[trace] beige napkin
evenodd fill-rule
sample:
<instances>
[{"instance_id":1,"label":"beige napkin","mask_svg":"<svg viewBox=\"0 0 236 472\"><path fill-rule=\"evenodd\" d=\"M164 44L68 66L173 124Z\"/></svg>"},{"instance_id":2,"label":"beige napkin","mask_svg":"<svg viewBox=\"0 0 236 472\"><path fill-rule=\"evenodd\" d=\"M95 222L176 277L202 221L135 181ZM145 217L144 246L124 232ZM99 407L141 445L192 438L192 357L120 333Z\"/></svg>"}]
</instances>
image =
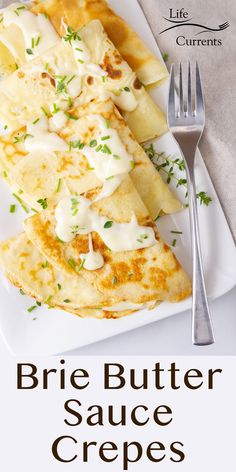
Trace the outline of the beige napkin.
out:
<instances>
[{"instance_id":1,"label":"beige napkin","mask_svg":"<svg viewBox=\"0 0 236 472\"><path fill-rule=\"evenodd\" d=\"M200 144L200 149L221 202L233 234L236 240L236 62L235 58L236 48L236 4L235 0L151 0L139 0L152 29L162 53L167 53L169 57L167 63L167 67L173 62L199 61L204 90L206 109L206 128ZM200 23L215 28L229 20L230 27L224 31L215 33L205 33L195 36L199 30L192 26L180 27L159 35L160 31L172 25L162 18L169 17L169 8L174 10L184 7L196 24ZM198 39L211 38L222 39L222 46L178 46L175 41L178 35Z\"/></svg>"}]
</instances>

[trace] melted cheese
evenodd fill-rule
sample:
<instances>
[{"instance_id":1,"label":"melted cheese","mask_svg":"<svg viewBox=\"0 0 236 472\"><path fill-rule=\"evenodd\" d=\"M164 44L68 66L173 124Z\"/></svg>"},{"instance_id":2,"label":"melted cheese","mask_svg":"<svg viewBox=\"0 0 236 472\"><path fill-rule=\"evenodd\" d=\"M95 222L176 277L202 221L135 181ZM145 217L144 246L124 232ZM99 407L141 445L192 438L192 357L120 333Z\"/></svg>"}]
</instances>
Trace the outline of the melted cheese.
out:
<instances>
[{"instance_id":1,"label":"melted cheese","mask_svg":"<svg viewBox=\"0 0 236 472\"><path fill-rule=\"evenodd\" d=\"M140 226L137 221L134 214L129 223L119 223L108 220L106 216L101 216L95 211L91 209L92 202L81 196L70 197L63 198L56 207L55 215L57 223L56 228L56 234L63 242L69 242L73 240L77 234L88 234L93 231L97 232L105 244L114 252L139 249L149 247L157 243L154 231L151 227Z\"/></svg>"},{"instance_id":2,"label":"melted cheese","mask_svg":"<svg viewBox=\"0 0 236 472\"><path fill-rule=\"evenodd\" d=\"M46 116L42 116L37 123L33 124L28 124L27 127L27 134L26 132L27 139L25 139L25 146L26 150L30 152L35 150L48 151L68 151L68 144L55 133L49 131L49 121Z\"/></svg>"},{"instance_id":3,"label":"melted cheese","mask_svg":"<svg viewBox=\"0 0 236 472\"><path fill-rule=\"evenodd\" d=\"M89 253L81 254L80 255L81 260L83 264L83 267L88 270L96 270L104 266L104 259L101 253L97 251L94 251L93 247L92 238L91 234L89 234Z\"/></svg>"},{"instance_id":4,"label":"melted cheese","mask_svg":"<svg viewBox=\"0 0 236 472\"><path fill-rule=\"evenodd\" d=\"M49 20L43 14L36 15L31 12L21 3L17 4L14 4L7 8L1 10L1 14L3 15L3 24L6 28L13 24L19 27L22 32L24 38L26 54L26 59L31 60L40 55L44 51L54 46L60 39Z\"/></svg>"}]
</instances>

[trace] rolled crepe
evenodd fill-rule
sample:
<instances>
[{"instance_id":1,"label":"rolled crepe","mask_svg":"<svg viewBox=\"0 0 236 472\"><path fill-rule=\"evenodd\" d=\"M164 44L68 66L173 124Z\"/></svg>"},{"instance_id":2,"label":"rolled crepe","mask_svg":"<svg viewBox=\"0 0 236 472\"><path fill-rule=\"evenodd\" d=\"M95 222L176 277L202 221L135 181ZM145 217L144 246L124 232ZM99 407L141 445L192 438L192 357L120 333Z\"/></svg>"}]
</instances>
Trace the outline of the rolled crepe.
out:
<instances>
[{"instance_id":1,"label":"rolled crepe","mask_svg":"<svg viewBox=\"0 0 236 472\"><path fill-rule=\"evenodd\" d=\"M27 236L38 249L57 270L66 275L78 274L94 285L99 292L113 299L116 303L125 302L142 304L154 300L176 302L188 297L191 292L191 285L188 277L168 246L164 243L156 232L156 242L151 246L141 249L121 251L113 251L106 245L97 232L92 232L93 249L100 252L104 260L104 266L96 270L86 270L81 263L81 255L88 252L89 247L87 234L78 234L71 242L63 243L57 239L55 214L54 210L47 209L25 220L25 229ZM128 176L113 195L100 201L92 203L92 208L99 217L103 216L109 221L120 223L129 223L134 214L139 224L145 227L142 231L145 233L145 228L153 228L156 231L151 219L143 203L133 185L131 180Z\"/></svg>"},{"instance_id":2,"label":"rolled crepe","mask_svg":"<svg viewBox=\"0 0 236 472\"><path fill-rule=\"evenodd\" d=\"M93 117L99 116L108 123L110 128L115 129L118 133L125 147L134 160L135 166L130 172L131 179L154 221L160 213L173 213L181 209L182 205L172 193L155 168L140 145L135 140L124 120L110 99L104 103L96 100L87 105L78 107L73 112L73 118L79 119L67 119L65 127L57 134L68 147L67 151L56 151L50 152L46 150L43 137L41 141L44 145L43 151L39 149L32 152L27 152L26 147L29 137L25 140L20 139L28 134L25 127L17 133L0 137L0 164L10 185L15 193L21 191L20 197L29 205L37 210L41 210L38 200L47 198L49 205L54 205L66 195L75 193L82 194L97 188L101 189L103 184L89 164L83 149L78 148L69 150L69 144L74 141L88 144L96 137L99 126L97 120L93 121ZM34 133L35 124L30 132ZM109 128L105 134L109 135ZM18 137L19 142L15 142Z\"/></svg>"},{"instance_id":3,"label":"rolled crepe","mask_svg":"<svg viewBox=\"0 0 236 472\"><path fill-rule=\"evenodd\" d=\"M33 9L34 12L46 12L59 34L62 34L61 24L62 18L71 26L76 30L93 19L99 19L103 25L108 35L123 57L135 72L142 83L147 86L157 84L168 76L167 70L163 62L152 53L145 44L127 23L110 8L108 3L104 0L47 0L43 2L34 2L37 4Z\"/></svg>"},{"instance_id":4,"label":"rolled crepe","mask_svg":"<svg viewBox=\"0 0 236 472\"><path fill-rule=\"evenodd\" d=\"M24 65L6 79L0 83L0 98L1 102L0 119L3 126L7 126L11 130L15 130L26 124L30 120L36 119L43 110L50 111L55 103L67 110L73 101L80 105L89 102L97 97L111 97L120 109L137 140L143 142L161 135L167 131L166 117L153 101L135 74L129 66L122 58L107 36L99 20L93 20L80 31L80 35L90 55L90 61L82 73L78 73L78 64L70 42L62 40L52 48L41 54L35 59Z\"/></svg>"}]
</instances>

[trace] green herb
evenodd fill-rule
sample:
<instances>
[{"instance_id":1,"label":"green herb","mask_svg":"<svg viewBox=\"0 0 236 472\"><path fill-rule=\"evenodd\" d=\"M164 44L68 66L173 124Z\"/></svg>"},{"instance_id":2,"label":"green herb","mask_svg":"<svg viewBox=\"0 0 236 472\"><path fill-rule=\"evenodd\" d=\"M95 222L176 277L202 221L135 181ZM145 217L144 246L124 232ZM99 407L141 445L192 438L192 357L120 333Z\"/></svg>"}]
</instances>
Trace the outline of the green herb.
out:
<instances>
[{"instance_id":1,"label":"green herb","mask_svg":"<svg viewBox=\"0 0 236 472\"><path fill-rule=\"evenodd\" d=\"M105 125L107 129L110 128L110 121L107 119L105 119Z\"/></svg>"},{"instance_id":2,"label":"green herb","mask_svg":"<svg viewBox=\"0 0 236 472\"><path fill-rule=\"evenodd\" d=\"M46 262L42 263L42 268L44 269L48 267L49 265L47 260Z\"/></svg>"},{"instance_id":3,"label":"green herb","mask_svg":"<svg viewBox=\"0 0 236 472\"><path fill-rule=\"evenodd\" d=\"M3 173L3 177L7 178L7 176L8 176L6 171L4 169Z\"/></svg>"},{"instance_id":4,"label":"green herb","mask_svg":"<svg viewBox=\"0 0 236 472\"><path fill-rule=\"evenodd\" d=\"M16 70L20 69L19 68L18 64L16 62L15 64Z\"/></svg>"},{"instance_id":5,"label":"green herb","mask_svg":"<svg viewBox=\"0 0 236 472\"><path fill-rule=\"evenodd\" d=\"M15 11L14 9L14 13L18 16L20 15L20 11L23 10L27 9L26 8L25 6L19 6L21 7L17 7Z\"/></svg>"},{"instance_id":6,"label":"green herb","mask_svg":"<svg viewBox=\"0 0 236 472\"><path fill-rule=\"evenodd\" d=\"M30 313L33 312L37 307L37 305L34 305L29 308L26 310Z\"/></svg>"},{"instance_id":7,"label":"green herb","mask_svg":"<svg viewBox=\"0 0 236 472\"><path fill-rule=\"evenodd\" d=\"M64 112L65 114L68 118L68 119L75 120L76 121L80 119L75 115L73 115L67 112Z\"/></svg>"},{"instance_id":8,"label":"green herb","mask_svg":"<svg viewBox=\"0 0 236 472\"><path fill-rule=\"evenodd\" d=\"M134 161L130 161L130 166L132 171L133 170L135 166L135 162Z\"/></svg>"},{"instance_id":9,"label":"green herb","mask_svg":"<svg viewBox=\"0 0 236 472\"><path fill-rule=\"evenodd\" d=\"M101 144L96 148L96 152L100 152L102 150L103 146Z\"/></svg>"},{"instance_id":10,"label":"green herb","mask_svg":"<svg viewBox=\"0 0 236 472\"><path fill-rule=\"evenodd\" d=\"M57 187L56 192L59 193L61 189L62 181L62 180L63 179L59 178Z\"/></svg>"},{"instance_id":11,"label":"green herb","mask_svg":"<svg viewBox=\"0 0 236 472\"><path fill-rule=\"evenodd\" d=\"M33 123L33 125L37 124L40 120L40 118L37 118Z\"/></svg>"},{"instance_id":12,"label":"green herb","mask_svg":"<svg viewBox=\"0 0 236 472\"><path fill-rule=\"evenodd\" d=\"M122 158L118 155L116 153L115 155L114 153L112 157L117 160Z\"/></svg>"},{"instance_id":13,"label":"green herb","mask_svg":"<svg viewBox=\"0 0 236 472\"><path fill-rule=\"evenodd\" d=\"M106 145L108 144L104 144L101 150L102 152L103 153L111 155L112 154L111 149Z\"/></svg>"},{"instance_id":14,"label":"green herb","mask_svg":"<svg viewBox=\"0 0 236 472\"><path fill-rule=\"evenodd\" d=\"M130 88L126 86L126 88L125 86L122 90L121 88L122 91L130 92Z\"/></svg>"},{"instance_id":15,"label":"green herb","mask_svg":"<svg viewBox=\"0 0 236 472\"><path fill-rule=\"evenodd\" d=\"M26 206L22 200L17 194L13 193L13 195L17 200L20 204L23 210L27 213L29 213L29 210Z\"/></svg>"},{"instance_id":16,"label":"green herb","mask_svg":"<svg viewBox=\"0 0 236 472\"><path fill-rule=\"evenodd\" d=\"M64 37L64 39L67 43L68 41L71 46L71 42L77 40L81 40L81 39L80 35L78 31L74 31L69 25L67 28L67 33Z\"/></svg>"},{"instance_id":17,"label":"green herb","mask_svg":"<svg viewBox=\"0 0 236 472\"><path fill-rule=\"evenodd\" d=\"M72 82L72 81L76 76L77 75L73 75L67 82L67 85Z\"/></svg>"},{"instance_id":18,"label":"green herb","mask_svg":"<svg viewBox=\"0 0 236 472\"><path fill-rule=\"evenodd\" d=\"M41 38L39 35L38 38L37 37L35 45L38 46L41 39Z\"/></svg>"},{"instance_id":19,"label":"green herb","mask_svg":"<svg viewBox=\"0 0 236 472\"><path fill-rule=\"evenodd\" d=\"M70 303L72 302L68 299L66 299L65 298L64 303Z\"/></svg>"},{"instance_id":20,"label":"green herb","mask_svg":"<svg viewBox=\"0 0 236 472\"><path fill-rule=\"evenodd\" d=\"M60 110L60 109L55 102L54 104L53 102L53 114L55 114L59 112Z\"/></svg>"},{"instance_id":21,"label":"green herb","mask_svg":"<svg viewBox=\"0 0 236 472\"><path fill-rule=\"evenodd\" d=\"M110 139L111 136L107 135L109 136L105 136L100 139L103 141Z\"/></svg>"},{"instance_id":22,"label":"green herb","mask_svg":"<svg viewBox=\"0 0 236 472\"><path fill-rule=\"evenodd\" d=\"M67 77L65 76L56 76L57 83L56 90L57 93L67 93L66 83L65 82Z\"/></svg>"},{"instance_id":23,"label":"green herb","mask_svg":"<svg viewBox=\"0 0 236 472\"><path fill-rule=\"evenodd\" d=\"M47 200L47 198L43 198L45 199L40 199L36 202L40 204L43 209L43 210L47 209L48 205Z\"/></svg>"},{"instance_id":24,"label":"green herb","mask_svg":"<svg viewBox=\"0 0 236 472\"><path fill-rule=\"evenodd\" d=\"M19 289L20 294L24 296L25 294L21 288L20 291Z\"/></svg>"},{"instance_id":25,"label":"green herb","mask_svg":"<svg viewBox=\"0 0 236 472\"><path fill-rule=\"evenodd\" d=\"M0 21L0 23L2 23L4 18L2 17L4 16L1 16Z\"/></svg>"},{"instance_id":26,"label":"green herb","mask_svg":"<svg viewBox=\"0 0 236 472\"><path fill-rule=\"evenodd\" d=\"M26 51L28 55L33 55L34 54L32 49L28 48L27 47Z\"/></svg>"},{"instance_id":27,"label":"green herb","mask_svg":"<svg viewBox=\"0 0 236 472\"><path fill-rule=\"evenodd\" d=\"M108 181L114 178L114 176L110 176L105 179L107 181Z\"/></svg>"},{"instance_id":28,"label":"green herb","mask_svg":"<svg viewBox=\"0 0 236 472\"><path fill-rule=\"evenodd\" d=\"M35 41L33 37L31 40L32 50L34 47L34 43Z\"/></svg>"},{"instance_id":29,"label":"green herb","mask_svg":"<svg viewBox=\"0 0 236 472\"><path fill-rule=\"evenodd\" d=\"M169 231L173 234L183 234L183 232L174 230Z\"/></svg>"},{"instance_id":30,"label":"green herb","mask_svg":"<svg viewBox=\"0 0 236 472\"><path fill-rule=\"evenodd\" d=\"M50 116L50 114L48 110L47 110L43 107L41 107L41 109L47 118L51 117Z\"/></svg>"},{"instance_id":31,"label":"green herb","mask_svg":"<svg viewBox=\"0 0 236 472\"><path fill-rule=\"evenodd\" d=\"M186 176L182 177L178 177L176 174L176 171L181 172L185 172L185 164L183 159L179 158L175 158L167 155L163 152L157 152L155 149L153 144L147 146L142 146L157 170L158 171L166 175L166 180L168 184L173 181L175 182L176 188L181 187L187 188L187 181ZM212 202L212 198L205 192L197 192L196 197L200 200L200 204L204 204L207 206ZM188 195L186 191L185 197L186 199Z\"/></svg>"},{"instance_id":32,"label":"green herb","mask_svg":"<svg viewBox=\"0 0 236 472\"><path fill-rule=\"evenodd\" d=\"M212 198L208 195L207 196L207 192L202 191L198 193L197 193L196 197L200 200L200 204L205 204L207 206L212 202Z\"/></svg>"},{"instance_id":33,"label":"green herb","mask_svg":"<svg viewBox=\"0 0 236 472\"><path fill-rule=\"evenodd\" d=\"M47 304L49 304L53 296L54 295L49 295L47 299L46 299L44 303Z\"/></svg>"},{"instance_id":34,"label":"green herb","mask_svg":"<svg viewBox=\"0 0 236 472\"><path fill-rule=\"evenodd\" d=\"M76 216L76 215L78 212L78 207L79 203L77 199L73 197L71 199L72 207L71 205L72 216Z\"/></svg>"},{"instance_id":35,"label":"green herb","mask_svg":"<svg viewBox=\"0 0 236 472\"><path fill-rule=\"evenodd\" d=\"M112 221L108 221L104 224L104 228L107 229L111 228L113 224L113 222Z\"/></svg>"},{"instance_id":36,"label":"green herb","mask_svg":"<svg viewBox=\"0 0 236 472\"><path fill-rule=\"evenodd\" d=\"M84 64L84 61L82 59L78 59L78 62L82 64Z\"/></svg>"},{"instance_id":37,"label":"green herb","mask_svg":"<svg viewBox=\"0 0 236 472\"><path fill-rule=\"evenodd\" d=\"M70 258L71 259L67 259L69 260L67 261L69 266L73 269L75 269L76 265L76 263L74 259Z\"/></svg>"},{"instance_id":38,"label":"green herb","mask_svg":"<svg viewBox=\"0 0 236 472\"><path fill-rule=\"evenodd\" d=\"M101 78L103 83L105 83L106 79L106 75L105 77L103 74Z\"/></svg>"},{"instance_id":39,"label":"green herb","mask_svg":"<svg viewBox=\"0 0 236 472\"><path fill-rule=\"evenodd\" d=\"M22 189L19 189L18 192L19 196L20 195L24 193Z\"/></svg>"},{"instance_id":40,"label":"green herb","mask_svg":"<svg viewBox=\"0 0 236 472\"><path fill-rule=\"evenodd\" d=\"M176 245L177 240L175 238L172 242L172 246L175 247Z\"/></svg>"},{"instance_id":41,"label":"green herb","mask_svg":"<svg viewBox=\"0 0 236 472\"><path fill-rule=\"evenodd\" d=\"M30 134L26 133L22 134L24 135L19 136L15 136L14 139L14 144L19 144L17 143L25 142L26 139L30 137L33 138L34 136Z\"/></svg>"},{"instance_id":42,"label":"green herb","mask_svg":"<svg viewBox=\"0 0 236 472\"><path fill-rule=\"evenodd\" d=\"M61 291L62 287L60 283L58 283L57 286L59 291Z\"/></svg>"},{"instance_id":43,"label":"green herb","mask_svg":"<svg viewBox=\"0 0 236 472\"><path fill-rule=\"evenodd\" d=\"M68 100L68 104L70 109L73 105L73 102L71 97L69 95Z\"/></svg>"},{"instance_id":44,"label":"green herb","mask_svg":"<svg viewBox=\"0 0 236 472\"><path fill-rule=\"evenodd\" d=\"M98 144L96 139L93 139L89 144L90 147L92 148L97 146L97 144Z\"/></svg>"},{"instance_id":45,"label":"green herb","mask_svg":"<svg viewBox=\"0 0 236 472\"><path fill-rule=\"evenodd\" d=\"M79 265L77 270L80 271L83 269L85 262L86 261L85 258L81 261L80 265Z\"/></svg>"},{"instance_id":46,"label":"green herb","mask_svg":"<svg viewBox=\"0 0 236 472\"><path fill-rule=\"evenodd\" d=\"M114 286L117 282L117 278L115 275L112 279L112 283Z\"/></svg>"},{"instance_id":47,"label":"green herb","mask_svg":"<svg viewBox=\"0 0 236 472\"><path fill-rule=\"evenodd\" d=\"M37 306L41 307L42 305L42 303L37 301L37 303L36 301Z\"/></svg>"},{"instance_id":48,"label":"green herb","mask_svg":"<svg viewBox=\"0 0 236 472\"><path fill-rule=\"evenodd\" d=\"M7 130L8 126L6 124L4 127L4 130Z\"/></svg>"},{"instance_id":49,"label":"green herb","mask_svg":"<svg viewBox=\"0 0 236 472\"><path fill-rule=\"evenodd\" d=\"M162 55L164 62L167 62L169 58L169 55L167 53L163 53Z\"/></svg>"},{"instance_id":50,"label":"green herb","mask_svg":"<svg viewBox=\"0 0 236 472\"><path fill-rule=\"evenodd\" d=\"M11 214L15 213L16 209L16 205L15 204L11 204L10 207L10 209L9 210Z\"/></svg>"},{"instance_id":51,"label":"green herb","mask_svg":"<svg viewBox=\"0 0 236 472\"><path fill-rule=\"evenodd\" d=\"M79 140L77 141L71 141L69 144L69 148L70 150L75 149L77 148L81 150L83 149L85 145Z\"/></svg>"},{"instance_id":52,"label":"green herb","mask_svg":"<svg viewBox=\"0 0 236 472\"><path fill-rule=\"evenodd\" d=\"M148 239L148 235L144 234L141 234L139 238L136 240L140 243L143 244L144 240Z\"/></svg>"},{"instance_id":53,"label":"green herb","mask_svg":"<svg viewBox=\"0 0 236 472\"><path fill-rule=\"evenodd\" d=\"M45 70L48 71L49 65L49 63L46 63L45 66Z\"/></svg>"}]
</instances>

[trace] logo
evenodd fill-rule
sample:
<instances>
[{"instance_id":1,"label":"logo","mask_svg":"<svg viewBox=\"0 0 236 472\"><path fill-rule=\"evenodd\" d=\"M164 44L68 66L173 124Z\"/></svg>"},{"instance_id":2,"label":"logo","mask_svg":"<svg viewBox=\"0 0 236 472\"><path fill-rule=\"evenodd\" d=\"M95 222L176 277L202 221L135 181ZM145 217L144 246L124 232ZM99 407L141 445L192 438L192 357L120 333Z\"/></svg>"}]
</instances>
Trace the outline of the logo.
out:
<instances>
[{"instance_id":1,"label":"logo","mask_svg":"<svg viewBox=\"0 0 236 472\"><path fill-rule=\"evenodd\" d=\"M168 26L163 30L159 34L167 33L168 31L177 29L181 28L181 34L176 37L176 41L177 45L182 46L221 46L223 42L221 38L218 34L223 32L225 30L230 26L229 22L227 21L219 25L207 25L200 23L195 22L189 15L189 14L184 8L178 9L175 11L171 8L169 11L169 17L163 17L164 20L168 22ZM184 34L184 30L192 32L190 33L195 37L190 37ZM205 37L196 38L196 36L204 35L202 34L207 34L207 38ZM195 32L193 35L193 30Z\"/></svg>"}]
</instances>

